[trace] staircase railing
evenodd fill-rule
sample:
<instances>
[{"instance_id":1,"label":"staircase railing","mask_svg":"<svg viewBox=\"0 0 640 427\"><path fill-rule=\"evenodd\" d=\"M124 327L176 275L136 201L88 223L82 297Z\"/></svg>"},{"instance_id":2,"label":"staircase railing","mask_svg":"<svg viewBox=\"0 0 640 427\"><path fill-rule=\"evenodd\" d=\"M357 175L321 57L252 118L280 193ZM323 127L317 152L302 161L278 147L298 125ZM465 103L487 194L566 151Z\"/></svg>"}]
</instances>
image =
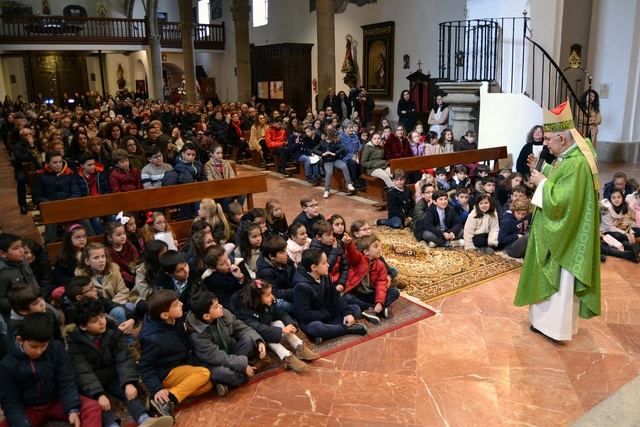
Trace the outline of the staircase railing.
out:
<instances>
[{"instance_id":1,"label":"staircase railing","mask_svg":"<svg viewBox=\"0 0 640 427\"><path fill-rule=\"evenodd\" d=\"M544 49L532 39L528 17L510 17L508 18L494 18L444 22L439 24L439 79L450 81L486 81L506 93L523 93L544 108L552 108L565 100L569 101L578 130L584 135L589 135L588 123L581 119L586 113L573 89L559 66Z\"/></svg>"}]
</instances>

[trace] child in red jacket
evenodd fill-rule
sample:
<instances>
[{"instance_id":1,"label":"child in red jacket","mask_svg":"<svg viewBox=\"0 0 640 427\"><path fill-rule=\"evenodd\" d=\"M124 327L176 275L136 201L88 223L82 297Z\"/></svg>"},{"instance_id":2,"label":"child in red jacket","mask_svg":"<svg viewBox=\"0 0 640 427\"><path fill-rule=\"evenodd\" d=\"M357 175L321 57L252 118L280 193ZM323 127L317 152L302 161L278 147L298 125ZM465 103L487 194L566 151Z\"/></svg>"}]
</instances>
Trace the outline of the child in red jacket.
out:
<instances>
[{"instance_id":1,"label":"child in red jacket","mask_svg":"<svg viewBox=\"0 0 640 427\"><path fill-rule=\"evenodd\" d=\"M388 283L386 269L380 258L381 252L381 244L379 239L374 235L363 236L355 242L346 232L343 239L347 259L349 263L349 272L346 286L344 290L343 297L348 304L357 304L362 311L362 316L374 324L380 323L380 317L387 318L389 314L389 306L400 297L400 291L396 288L387 288Z\"/></svg>"},{"instance_id":2,"label":"child in red jacket","mask_svg":"<svg viewBox=\"0 0 640 427\"><path fill-rule=\"evenodd\" d=\"M129 160L128 153L122 149L117 149L112 152L112 160L115 165L110 175L109 180L110 186L113 193L130 191L140 189L142 189L141 176L140 170L129 165Z\"/></svg>"}]
</instances>

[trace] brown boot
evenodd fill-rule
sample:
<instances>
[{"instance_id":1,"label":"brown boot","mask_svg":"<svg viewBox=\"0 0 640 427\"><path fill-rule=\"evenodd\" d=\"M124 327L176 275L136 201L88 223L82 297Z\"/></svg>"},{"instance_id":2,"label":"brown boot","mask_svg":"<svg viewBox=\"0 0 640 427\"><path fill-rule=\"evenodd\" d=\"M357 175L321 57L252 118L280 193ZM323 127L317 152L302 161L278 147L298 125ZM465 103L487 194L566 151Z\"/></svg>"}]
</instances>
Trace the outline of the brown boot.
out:
<instances>
[{"instance_id":1,"label":"brown boot","mask_svg":"<svg viewBox=\"0 0 640 427\"><path fill-rule=\"evenodd\" d=\"M298 359L295 355L292 354L284 358L284 362L285 366L286 369L290 369L297 373L300 373L306 370L307 366L308 365Z\"/></svg>"},{"instance_id":2,"label":"brown boot","mask_svg":"<svg viewBox=\"0 0 640 427\"><path fill-rule=\"evenodd\" d=\"M296 348L296 357L301 360L310 361L320 358L320 355L316 353L310 349L303 343Z\"/></svg>"}]
</instances>

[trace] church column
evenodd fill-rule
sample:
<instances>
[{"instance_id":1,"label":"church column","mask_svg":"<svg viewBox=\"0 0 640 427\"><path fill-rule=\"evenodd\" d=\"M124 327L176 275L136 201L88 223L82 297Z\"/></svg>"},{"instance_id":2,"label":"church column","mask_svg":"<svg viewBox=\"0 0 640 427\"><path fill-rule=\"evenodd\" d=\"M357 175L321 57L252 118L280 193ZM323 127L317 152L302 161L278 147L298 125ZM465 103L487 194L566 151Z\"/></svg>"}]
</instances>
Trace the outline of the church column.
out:
<instances>
[{"instance_id":1,"label":"church column","mask_svg":"<svg viewBox=\"0 0 640 427\"><path fill-rule=\"evenodd\" d=\"M182 35L183 63L185 78L185 88L186 94L184 97L186 102L193 103L197 102L195 67L194 42L194 28L192 8L192 0L180 0L181 27Z\"/></svg>"},{"instance_id":2,"label":"church column","mask_svg":"<svg viewBox=\"0 0 640 427\"><path fill-rule=\"evenodd\" d=\"M151 85L150 98L154 99L163 100L164 96L163 91L162 62L160 40L159 30L157 20L157 0L147 0L146 19L149 44L149 50L150 56L149 60L151 75Z\"/></svg>"},{"instance_id":3,"label":"church column","mask_svg":"<svg viewBox=\"0 0 640 427\"><path fill-rule=\"evenodd\" d=\"M245 102L251 98L251 77L250 60L249 37L249 16L250 8L248 0L233 0L231 11L233 17L236 54L237 97L238 101Z\"/></svg>"},{"instance_id":4,"label":"church column","mask_svg":"<svg viewBox=\"0 0 640 427\"><path fill-rule=\"evenodd\" d=\"M317 61L318 83L318 104L320 104L326 95L330 87L335 88L335 75L336 71L335 54L335 34L334 11L334 0L316 0L316 7L317 29ZM316 106L321 108L321 105Z\"/></svg>"}]
</instances>

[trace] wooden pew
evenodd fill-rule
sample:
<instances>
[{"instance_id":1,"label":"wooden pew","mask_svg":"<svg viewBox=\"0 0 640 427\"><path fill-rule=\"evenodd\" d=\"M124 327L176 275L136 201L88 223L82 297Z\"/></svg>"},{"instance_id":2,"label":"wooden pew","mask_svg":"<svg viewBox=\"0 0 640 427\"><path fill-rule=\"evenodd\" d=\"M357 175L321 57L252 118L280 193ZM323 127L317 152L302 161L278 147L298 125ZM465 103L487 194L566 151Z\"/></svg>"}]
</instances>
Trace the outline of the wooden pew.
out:
<instances>
[{"instance_id":1,"label":"wooden pew","mask_svg":"<svg viewBox=\"0 0 640 427\"><path fill-rule=\"evenodd\" d=\"M496 174L499 170L498 160L508 158L506 145L498 147L463 151L445 154L426 156L400 158L390 160L390 166L391 170L400 169L404 170L405 172L449 166L453 165L494 161L492 172Z\"/></svg>"},{"instance_id":2,"label":"wooden pew","mask_svg":"<svg viewBox=\"0 0 640 427\"><path fill-rule=\"evenodd\" d=\"M206 198L218 199L243 194L247 194L247 204L249 209L253 208L253 193L268 192L267 186L266 175L260 172L246 172L240 177L214 181L208 181L149 189L131 191L41 203L40 208L44 224L52 224L65 223L81 219L111 215L121 210L128 211L136 211L161 208L165 208L167 219L170 221L169 208L173 206L196 202Z\"/></svg>"}]
</instances>

